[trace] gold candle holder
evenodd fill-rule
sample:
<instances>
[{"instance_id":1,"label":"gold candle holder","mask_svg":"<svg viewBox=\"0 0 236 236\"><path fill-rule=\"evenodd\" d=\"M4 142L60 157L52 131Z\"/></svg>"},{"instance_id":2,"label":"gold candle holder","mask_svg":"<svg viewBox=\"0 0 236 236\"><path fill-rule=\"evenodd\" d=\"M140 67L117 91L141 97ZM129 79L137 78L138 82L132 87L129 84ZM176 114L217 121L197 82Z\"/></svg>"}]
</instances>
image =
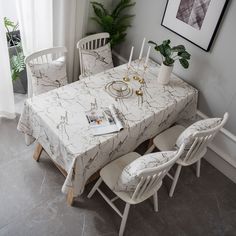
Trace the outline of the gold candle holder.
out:
<instances>
[{"instance_id":1,"label":"gold candle holder","mask_svg":"<svg viewBox=\"0 0 236 236\"><path fill-rule=\"evenodd\" d=\"M140 88L139 90L135 90L137 91L135 92L137 96L143 96L143 92Z\"/></svg>"},{"instance_id":2,"label":"gold candle holder","mask_svg":"<svg viewBox=\"0 0 236 236\"><path fill-rule=\"evenodd\" d=\"M127 75L123 77L123 81L125 82L129 82L130 80L130 79L128 75Z\"/></svg>"},{"instance_id":3,"label":"gold candle holder","mask_svg":"<svg viewBox=\"0 0 236 236\"><path fill-rule=\"evenodd\" d=\"M139 78L139 80L138 80L140 84L145 84L145 82L144 78Z\"/></svg>"},{"instance_id":4,"label":"gold candle holder","mask_svg":"<svg viewBox=\"0 0 236 236\"><path fill-rule=\"evenodd\" d=\"M140 79L141 78L137 75L134 75L133 78L134 80L139 81Z\"/></svg>"},{"instance_id":5,"label":"gold candle holder","mask_svg":"<svg viewBox=\"0 0 236 236\"><path fill-rule=\"evenodd\" d=\"M126 74L123 78L123 81L126 82L130 82L130 80L131 80L129 76L130 66L127 66L127 70Z\"/></svg>"}]
</instances>

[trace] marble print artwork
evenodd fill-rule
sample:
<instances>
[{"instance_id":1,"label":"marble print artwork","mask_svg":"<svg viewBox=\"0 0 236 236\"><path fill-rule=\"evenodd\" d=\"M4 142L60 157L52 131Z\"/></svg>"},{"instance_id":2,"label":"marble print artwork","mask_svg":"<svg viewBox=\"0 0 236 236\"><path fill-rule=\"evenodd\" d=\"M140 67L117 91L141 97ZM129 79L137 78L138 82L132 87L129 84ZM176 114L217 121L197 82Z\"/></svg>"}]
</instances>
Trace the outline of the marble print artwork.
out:
<instances>
[{"instance_id":1,"label":"marble print artwork","mask_svg":"<svg viewBox=\"0 0 236 236\"><path fill-rule=\"evenodd\" d=\"M111 50L110 43L107 44L94 50L87 50L81 49L82 61L84 69L84 72L83 77L85 77L93 75L104 71L110 69L114 67L113 63Z\"/></svg>"},{"instance_id":2,"label":"marble print artwork","mask_svg":"<svg viewBox=\"0 0 236 236\"><path fill-rule=\"evenodd\" d=\"M86 183L90 176L94 174L111 161L134 150L139 145L143 142L153 137L170 126L178 120L183 118L187 119L193 117L196 112L198 91L182 80L173 75L169 84L165 86L158 84L157 79L159 68L157 64L150 60L147 71L145 75L147 93L144 94L143 103L142 105L134 91L131 97L121 100L117 100L109 95L104 89L106 84L112 81L120 81L126 73L127 65L123 65L73 83L27 100L25 103L24 109L19 121L18 129L28 135L33 137L43 146L46 151L55 162L66 170L68 174L61 191L66 193L69 187L73 187L76 195L82 194ZM99 109L103 107L109 107L112 103L118 109L124 125L124 129L120 132L98 136L93 136L84 112L90 110L95 101ZM140 87L139 83L133 79L127 84L135 90ZM137 68L137 61L132 62L133 69ZM143 68L143 60L139 68Z\"/></svg>"},{"instance_id":3,"label":"marble print artwork","mask_svg":"<svg viewBox=\"0 0 236 236\"><path fill-rule=\"evenodd\" d=\"M33 95L38 95L49 91L53 89L58 88L67 84L67 80L66 67L65 57L61 57L56 60L46 63L38 63L40 64L34 63L29 63L29 67L31 72L32 85L33 91Z\"/></svg>"}]
</instances>

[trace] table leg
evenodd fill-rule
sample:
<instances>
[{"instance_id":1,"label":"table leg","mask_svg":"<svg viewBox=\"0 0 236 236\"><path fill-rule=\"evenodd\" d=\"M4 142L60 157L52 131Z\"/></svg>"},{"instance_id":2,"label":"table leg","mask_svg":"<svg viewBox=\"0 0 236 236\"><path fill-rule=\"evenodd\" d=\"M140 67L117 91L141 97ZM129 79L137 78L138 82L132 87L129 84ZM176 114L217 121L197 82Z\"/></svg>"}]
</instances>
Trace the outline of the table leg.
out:
<instances>
[{"instance_id":1,"label":"table leg","mask_svg":"<svg viewBox=\"0 0 236 236\"><path fill-rule=\"evenodd\" d=\"M37 143L35 149L33 156L34 159L38 162L40 158L40 156L43 150L43 146L42 148L41 144Z\"/></svg>"},{"instance_id":2,"label":"table leg","mask_svg":"<svg viewBox=\"0 0 236 236\"><path fill-rule=\"evenodd\" d=\"M73 193L75 192L73 187L70 187L67 194L67 203L69 206L73 206L73 204L75 200L78 197ZM86 183L86 185L94 181L95 180L96 180L100 177L99 172L99 171L97 172L90 177Z\"/></svg>"},{"instance_id":3,"label":"table leg","mask_svg":"<svg viewBox=\"0 0 236 236\"><path fill-rule=\"evenodd\" d=\"M155 138L151 138L150 140L149 138L149 141L148 145L147 150L153 145L153 139Z\"/></svg>"},{"instance_id":4,"label":"table leg","mask_svg":"<svg viewBox=\"0 0 236 236\"><path fill-rule=\"evenodd\" d=\"M73 206L74 200L75 199L74 192L73 188L70 188L67 194L67 201L68 205Z\"/></svg>"}]
</instances>

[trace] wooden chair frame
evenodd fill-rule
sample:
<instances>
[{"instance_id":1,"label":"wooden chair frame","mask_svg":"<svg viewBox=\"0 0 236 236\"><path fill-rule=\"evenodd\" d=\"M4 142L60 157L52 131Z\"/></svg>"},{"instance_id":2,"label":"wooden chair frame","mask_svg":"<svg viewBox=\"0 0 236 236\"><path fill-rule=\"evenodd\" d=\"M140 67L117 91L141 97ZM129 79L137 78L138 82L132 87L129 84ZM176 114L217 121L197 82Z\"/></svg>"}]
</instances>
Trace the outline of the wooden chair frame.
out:
<instances>
[{"instance_id":1,"label":"wooden chair frame","mask_svg":"<svg viewBox=\"0 0 236 236\"><path fill-rule=\"evenodd\" d=\"M39 64L48 63L52 61L53 60L57 59L62 56L64 56L66 61L66 55L67 51L66 47L53 47L55 48L50 48L38 51L33 53L29 55L25 58L25 63L27 67L27 71L30 76L28 76L28 97L32 97L33 95L33 91L31 77L31 71L29 68L29 64Z\"/></svg>"},{"instance_id":2,"label":"wooden chair frame","mask_svg":"<svg viewBox=\"0 0 236 236\"><path fill-rule=\"evenodd\" d=\"M203 158L207 151L207 147L221 128L224 126L228 119L228 113L225 113L221 123L217 126L214 128L202 131L196 132L194 133L192 137L194 141L193 142L190 148L187 153L186 153L184 158L179 159L177 162L178 165L175 173L174 176L168 173L167 176L173 180L172 184L170 189L169 196L172 197L180 175L181 170L183 166L188 166L196 163L197 167L196 168L196 175L199 179L200 175L201 161L201 158ZM155 144L153 143L151 147L146 151L146 154L151 152L155 149Z\"/></svg>"},{"instance_id":3,"label":"wooden chair frame","mask_svg":"<svg viewBox=\"0 0 236 236\"><path fill-rule=\"evenodd\" d=\"M140 180L130 199L128 196L126 200L122 196L122 200L126 202L125 208L122 214L119 209L115 206L114 201L120 198L119 193L113 191L116 195L116 197L109 199L105 194L99 187L104 180L100 177L88 195L88 198L91 198L96 191L98 191L104 199L122 219L119 232L119 236L122 236L124 232L127 220L130 207L131 204L137 204L147 199L152 196L153 196L154 207L154 211L157 212L158 210L158 196L157 192L162 184L162 180L172 166L178 159L182 154L184 150L185 144L183 144L178 151L174 158L158 167L154 168L148 168L144 170L137 173Z\"/></svg>"},{"instance_id":4,"label":"wooden chair frame","mask_svg":"<svg viewBox=\"0 0 236 236\"><path fill-rule=\"evenodd\" d=\"M77 47L79 51L80 69L80 70L82 77L86 75L85 74L83 63L81 50L93 50L103 46L107 44L108 42L109 37L110 39L110 34L105 32L106 33L100 33L91 35L81 39L81 40L78 41L77 46Z\"/></svg>"}]
</instances>

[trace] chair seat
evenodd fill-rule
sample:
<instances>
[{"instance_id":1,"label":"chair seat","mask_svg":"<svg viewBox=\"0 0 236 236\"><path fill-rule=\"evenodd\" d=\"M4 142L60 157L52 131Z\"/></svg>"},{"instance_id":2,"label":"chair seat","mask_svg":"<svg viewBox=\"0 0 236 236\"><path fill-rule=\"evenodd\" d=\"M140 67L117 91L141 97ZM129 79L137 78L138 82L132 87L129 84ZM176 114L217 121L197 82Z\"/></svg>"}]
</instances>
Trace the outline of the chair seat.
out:
<instances>
[{"instance_id":1,"label":"chair seat","mask_svg":"<svg viewBox=\"0 0 236 236\"><path fill-rule=\"evenodd\" d=\"M153 142L157 148L161 151L168 151L173 150L177 139L182 132L186 129L184 126L178 125L176 125L166 130L158 135L154 138Z\"/></svg>"},{"instance_id":2,"label":"chair seat","mask_svg":"<svg viewBox=\"0 0 236 236\"><path fill-rule=\"evenodd\" d=\"M141 155L135 152L131 152L115 160L107 165L100 171L100 175L102 179L111 190L120 198L124 201L129 203L132 204L136 204L140 202L141 201L138 202L133 200L132 197L133 192L118 192L114 191L114 187L116 184L119 177L125 166L129 164L141 156Z\"/></svg>"}]
</instances>

